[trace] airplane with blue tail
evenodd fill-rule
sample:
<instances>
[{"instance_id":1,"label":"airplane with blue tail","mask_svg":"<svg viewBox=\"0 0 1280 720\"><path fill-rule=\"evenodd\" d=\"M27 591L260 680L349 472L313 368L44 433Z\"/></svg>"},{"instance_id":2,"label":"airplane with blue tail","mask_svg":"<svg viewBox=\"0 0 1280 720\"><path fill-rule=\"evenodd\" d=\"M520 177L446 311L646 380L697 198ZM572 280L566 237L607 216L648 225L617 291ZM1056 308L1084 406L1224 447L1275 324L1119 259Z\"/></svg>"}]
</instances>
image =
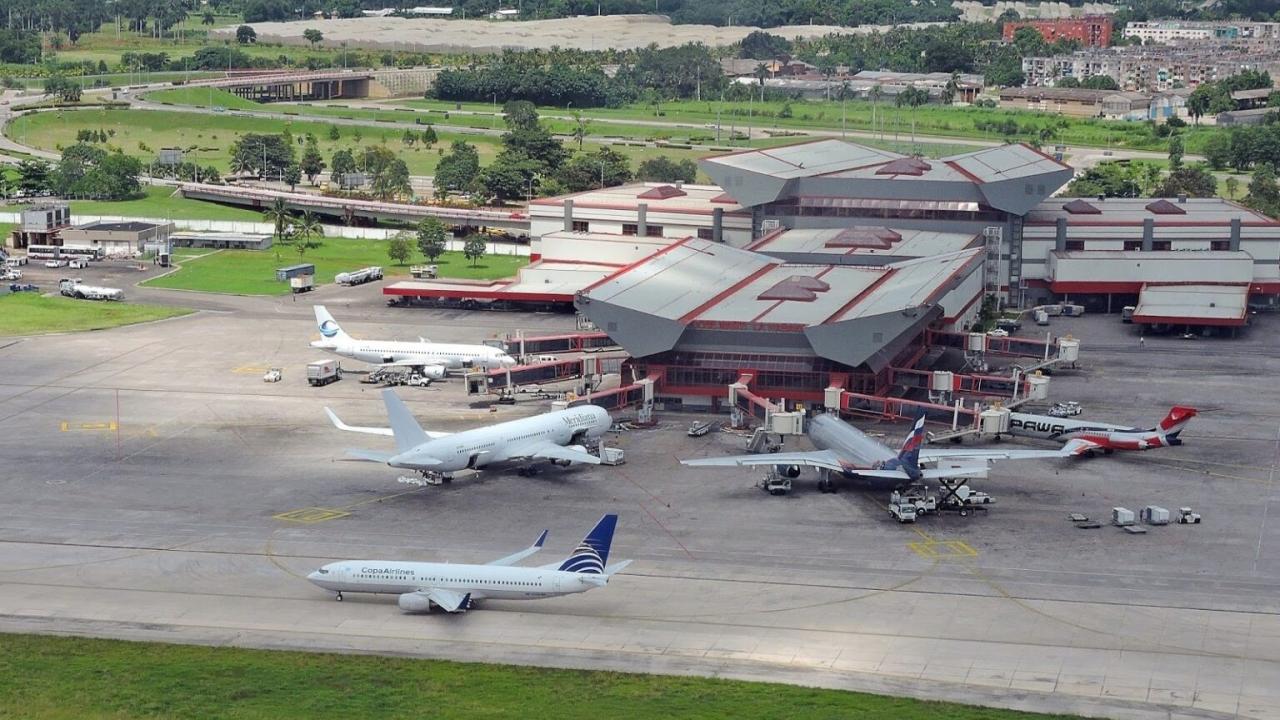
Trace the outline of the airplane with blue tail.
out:
<instances>
[{"instance_id":1,"label":"airplane with blue tail","mask_svg":"<svg viewBox=\"0 0 1280 720\"><path fill-rule=\"evenodd\" d=\"M882 478L913 482L984 476L991 462L998 460L1018 460L1068 457L1066 449L1043 450L988 448L962 450L925 448L925 415L919 414L911 431L896 452L832 414L821 414L809 419L806 432L816 451L767 453L681 460L683 465L699 467L713 466L728 467L775 466L790 478L798 477L801 466L813 467L820 471L819 489L825 492L834 491L831 473L850 478ZM955 467L936 467L941 463L955 464Z\"/></svg>"},{"instance_id":2,"label":"airplane with blue tail","mask_svg":"<svg viewBox=\"0 0 1280 720\"><path fill-rule=\"evenodd\" d=\"M474 609L480 600L531 600L580 593L607 585L610 578L631 564L630 559L609 565L610 550L618 519L617 514L605 514L566 559L538 567L519 567L514 564L542 550L548 534L545 530L529 548L485 564L430 563L376 560L357 560L329 563L309 574L306 579L319 587L336 593L336 600L342 601L345 593L395 594L404 613L428 613L438 609L452 614Z\"/></svg>"}]
</instances>

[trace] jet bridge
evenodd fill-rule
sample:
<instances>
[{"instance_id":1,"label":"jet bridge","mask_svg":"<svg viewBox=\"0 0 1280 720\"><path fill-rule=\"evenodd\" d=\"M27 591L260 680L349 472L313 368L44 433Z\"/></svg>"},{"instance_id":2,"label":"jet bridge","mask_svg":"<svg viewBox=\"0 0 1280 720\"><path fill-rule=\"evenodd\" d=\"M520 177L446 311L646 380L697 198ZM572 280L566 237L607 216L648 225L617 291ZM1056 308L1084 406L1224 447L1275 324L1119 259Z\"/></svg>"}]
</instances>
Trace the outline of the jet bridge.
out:
<instances>
[{"instance_id":1,"label":"jet bridge","mask_svg":"<svg viewBox=\"0 0 1280 720\"><path fill-rule=\"evenodd\" d=\"M782 406L754 393L750 389L750 385L754 380L754 374L744 373L737 381L728 387L732 427L745 427L748 423L748 418L753 418L765 431L783 435L804 435L804 413L800 411L789 412Z\"/></svg>"},{"instance_id":2,"label":"jet bridge","mask_svg":"<svg viewBox=\"0 0 1280 720\"><path fill-rule=\"evenodd\" d=\"M539 336L525 336L521 330L509 335L498 344L509 354L524 361L529 358L557 353L571 353L590 352L619 346L604 332L579 332L563 334Z\"/></svg>"}]
</instances>

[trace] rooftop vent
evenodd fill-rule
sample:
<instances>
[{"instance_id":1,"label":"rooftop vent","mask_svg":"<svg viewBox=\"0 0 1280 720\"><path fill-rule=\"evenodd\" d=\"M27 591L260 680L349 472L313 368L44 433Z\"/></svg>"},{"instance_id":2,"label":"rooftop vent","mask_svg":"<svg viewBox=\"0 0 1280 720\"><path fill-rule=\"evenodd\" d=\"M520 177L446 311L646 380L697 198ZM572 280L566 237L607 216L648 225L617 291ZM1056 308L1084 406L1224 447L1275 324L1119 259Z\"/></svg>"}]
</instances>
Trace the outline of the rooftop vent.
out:
<instances>
[{"instance_id":1,"label":"rooftop vent","mask_svg":"<svg viewBox=\"0 0 1280 720\"><path fill-rule=\"evenodd\" d=\"M730 204L737 204L737 201L727 193L723 193L714 197L710 201L711 203Z\"/></svg>"},{"instance_id":2,"label":"rooftop vent","mask_svg":"<svg viewBox=\"0 0 1280 720\"><path fill-rule=\"evenodd\" d=\"M1103 212L1092 204L1080 199L1076 199L1066 203L1062 207L1068 214L1100 214Z\"/></svg>"},{"instance_id":3,"label":"rooftop vent","mask_svg":"<svg viewBox=\"0 0 1280 720\"><path fill-rule=\"evenodd\" d=\"M685 191L671 185L662 185L645 191L637 196L638 199L666 199L688 195Z\"/></svg>"},{"instance_id":4,"label":"rooftop vent","mask_svg":"<svg viewBox=\"0 0 1280 720\"><path fill-rule=\"evenodd\" d=\"M853 227L842 230L826 242L824 246L828 248L856 248L889 249L893 244L902 241L902 236L897 232L888 228L880 227Z\"/></svg>"},{"instance_id":5,"label":"rooftop vent","mask_svg":"<svg viewBox=\"0 0 1280 720\"><path fill-rule=\"evenodd\" d=\"M1152 202L1146 205L1145 209L1154 214L1162 215L1183 214L1187 213L1184 209L1166 199L1161 199Z\"/></svg>"},{"instance_id":6,"label":"rooftop vent","mask_svg":"<svg viewBox=\"0 0 1280 720\"><path fill-rule=\"evenodd\" d=\"M875 175L904 175L921 176L925 172L931 169L931 165L919 158L911 157L896 159L885 164L875 171Z\"/></svg>"},{"instance_id":7,"label":"rooftop vent","mask_svg":"<svg viewBox=\"0 0 1280 720\"><path fill-rule=\"evenodd\" d=\"M816 299L818 292L824 292L830 289L829 284L815 277L798 275L786 278L757 296L757 300L772 301L795 301L810 302Z\"/></svg>"}]
</instances>

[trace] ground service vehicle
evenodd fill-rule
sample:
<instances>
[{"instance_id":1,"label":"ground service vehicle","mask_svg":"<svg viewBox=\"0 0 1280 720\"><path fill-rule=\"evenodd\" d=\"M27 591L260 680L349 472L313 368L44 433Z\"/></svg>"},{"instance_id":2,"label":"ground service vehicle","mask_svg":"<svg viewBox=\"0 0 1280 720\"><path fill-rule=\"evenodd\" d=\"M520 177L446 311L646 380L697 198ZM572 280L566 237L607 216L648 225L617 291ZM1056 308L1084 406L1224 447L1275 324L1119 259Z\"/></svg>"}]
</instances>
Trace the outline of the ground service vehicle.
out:
<instances>
[{"instance_id":1,"label":"ground service vehicle","mask_svg":"<svg viewBox=\"0 0 1280 720\"><path fill-rule=\"evenodd\" d=\"M918 511L916 505L912 502L908 500L903 500L898 502L889 504L889 514L900 523L913 523L917 520Z\"/></svg>"},{"instance_id":2,"label":"ground service vehicle","mask_svg":"<svg viewBox=\"0 0 1280 720\"><path fill-rule=\"evenodd\" d=\"M438 267L434 264L429 265L415 265L410 268L411 275L415 278L420 279L434 279L437 277Z\"/></svg>"},{"instance_id":3,"label":"ground service vehicle","mask_svg":"<svg viewBox=\"0 0 1280 720\"><path fill-rule=\"evenodd\" d=\"M381 267L376 266L372 266L350 272L338 273L335 277L335 282L342 285L351 286L357 285L377 280L383 279L383 271Z\"/></svg>"},{"instance_id":4,"label":"ground service vehicle","mask_svg":"<svg viewBox=\"0 0 1280 720\"><path fill-rule=\"evenodd\" d=\"M269 383L280 382L282 379L282 372L281 368L271 368L263 375L263 381Z\"/></svg>"},{"instance_id":5,"label":"ground service vehicle","mask_svg":"<svg viewBox=\"0 0 1280 720\"><path fill-rule=\"evenodd\" d=\"M1049 316L1047 312L1043 310L1034 310L1033 317L1037 326L1045 326L1049 325Z\"/></svg>"},{"instance_id":6,"label":"ground service vehicle","mask_svg":"<svg viewBox=\"0 0 1280 720\"><path fill-rule=\"evenodd\" d=\"M1136 311L1136 306L1126 306L1122 308L1121 315L1121 319L1122 323L1131 324L1133 321L1133 316Z\"/></svg>"},{"instance_id":7,"label":"ground service vehicle","mask_svg":"<svg viewBox=\"0 0 1280 720\"><path fill-rule=\"evenodd\" d=\"M1176 522L1179 524L1201 524L1201 515L1195 512L1189 507L1180 507Z\"/></svg>"},{"instance_id":8,"label":"ground service vehicle","mask_svg":"<svg viewBox=\"0 0 1280 720\"><path fill-rule=\"evenodd\" d=\"M336 360L322 360L312 362L307 365L307 379L310 385L315 386L319 386L326 385L341 379L341 368Z\"/></svg>"},{"instance_id":9,"label":"ground service vehicle","mask_svg":"<svg viewBox=\"0 0 1280 720\"><path fill-rule=\"evenodd\" d=\"M80 278L64 278L59 281L59 290L61 295L78 299L116 301L124 300L124 293L121 289L84 284Z\"/></svg>"},{"instance_id":10,"label":"ground service vehicle","mask_svg":"<svg viewBox=\"0 0 1280 720\"><path fill-rule=\"evenodd\" d=\"M312 275L301 275L290 278L290 286L292 293L297 294L307 292L314 289L314 279Z\"/></svg>"}]
</instances>

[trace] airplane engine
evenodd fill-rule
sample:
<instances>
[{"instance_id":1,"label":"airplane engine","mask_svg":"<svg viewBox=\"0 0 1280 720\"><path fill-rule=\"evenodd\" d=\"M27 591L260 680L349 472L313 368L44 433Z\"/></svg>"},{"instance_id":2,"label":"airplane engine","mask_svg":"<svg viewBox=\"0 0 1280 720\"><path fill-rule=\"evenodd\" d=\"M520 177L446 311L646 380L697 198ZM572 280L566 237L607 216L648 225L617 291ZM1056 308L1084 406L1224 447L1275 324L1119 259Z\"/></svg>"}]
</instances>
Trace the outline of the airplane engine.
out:
<instances>
[{"instance_id":1,"label":"airplane engine","mask_svg":"<svg viewBox=\"0 0 1280 720\"><path fill-rule=\"evenodd\" d=\"M432 604L428 598L421 594L417 593L405 593L398 596L398 604L402 611L411 614L423 614L430 613Z\"/></svg>"},{"instance_id":2,"label":"airplane engine","mask_svg":"<svg viewBox=\"0 0 1280 720\"><path fill-rule=\"evenodd\" d=\"M801 473L801 467L797 465L780 465L775 467L779 474L792 479L798 478Z\"/></svg>"},{"instance_id":3,"label":"airplane engine","mask_svg":"<svg viewBox=\"0 0 1280 720\"><path fill-rule=\"evenodd\" d=\"M421 375L430 380L443 380L446 376L447 371L444 366L438 365L430 365L421 368Z\"/></svg>"},{"instance_id":4,"label":"airplane engine","mask_svg":"<svg viewBox=\"0 0 1280 720\"><path fill-rule=\"evenodd\" d=\"M578 452L587 453L588 451L586 447L582 445L573 445L566 448ZM574 463L569 460L553 460L552 462L557 465L564 467L569 467Z\"/></svg>"}]
</instances>

